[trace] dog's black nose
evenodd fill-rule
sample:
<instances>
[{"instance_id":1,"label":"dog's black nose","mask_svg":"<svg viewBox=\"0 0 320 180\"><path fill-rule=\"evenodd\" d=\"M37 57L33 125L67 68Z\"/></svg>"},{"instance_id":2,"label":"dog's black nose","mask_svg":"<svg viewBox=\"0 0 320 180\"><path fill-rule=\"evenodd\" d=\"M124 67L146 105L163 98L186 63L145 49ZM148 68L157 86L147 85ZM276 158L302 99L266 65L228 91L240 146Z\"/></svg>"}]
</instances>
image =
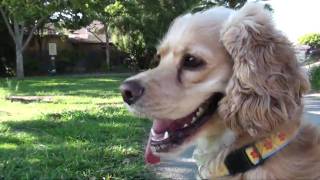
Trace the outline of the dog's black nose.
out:
<instances>
[{"instance_id":1,"label":"dog's black nose","mask_svg":"<svg viewBox=\"0 0 320 180\"><path fill-rule=\"evenodd\" d=\"M126 103L130 105L135 103L143 94L144 92L144 88L139 82L131 80L132 81L127 81L123 83L120 87L121 94L123 98L123 99Z\"/></svg>"}]
</instances>

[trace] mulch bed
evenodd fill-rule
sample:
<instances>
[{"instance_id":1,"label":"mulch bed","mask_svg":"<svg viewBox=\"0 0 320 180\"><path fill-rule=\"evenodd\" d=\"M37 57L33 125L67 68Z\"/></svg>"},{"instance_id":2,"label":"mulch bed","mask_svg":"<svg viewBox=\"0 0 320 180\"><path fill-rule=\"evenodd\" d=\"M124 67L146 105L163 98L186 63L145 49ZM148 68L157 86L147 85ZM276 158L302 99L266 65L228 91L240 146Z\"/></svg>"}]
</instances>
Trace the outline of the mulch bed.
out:
<instances>
[{"instance_id":1,"label":"mulch bed","mask_svg":"<svg viewBox=\"0 0 320 180\"><path fill-rule=\"evenodd\" d=\"M12 102L20 102L25 103L42 102L51 102L53 101L53 97L51 96L10 96L6 97L6 100L10 100Z\"/></svg>"}]
</instances>

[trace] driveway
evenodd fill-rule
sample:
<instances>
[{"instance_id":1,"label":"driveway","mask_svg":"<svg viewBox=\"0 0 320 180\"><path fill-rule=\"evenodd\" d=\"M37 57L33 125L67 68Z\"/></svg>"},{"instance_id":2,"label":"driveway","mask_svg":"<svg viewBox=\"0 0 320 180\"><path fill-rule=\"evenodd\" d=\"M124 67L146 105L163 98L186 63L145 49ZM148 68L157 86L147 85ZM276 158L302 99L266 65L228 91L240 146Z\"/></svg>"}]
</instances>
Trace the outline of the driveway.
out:
<instances>
[{"instance_id":1,"label":"driveway","mask_svg":"<svg viewBox=\"0 0 320 180\"><path fill-rule=\"evenodd\" d=\"M191 147L184 153L179 157L173 160L165 160L155 167L156 174L165 179L180 180L194 180L197 172L197 167L194 162L192 158L191 159L194 148L195 147ZM320 126L320 94L311 94L306 96L305 96L304 100L305 106L304 115L304 119L316 124Z\"/></svg>"},{"instance_id":2,"label":"driveway","mask_svg":"<svg viewBox=\"0 0 320 180\"><path fill-rule=\"evenodd\" d=\"M310 94L306 96L305 96L304 100L305 106L304 115L304 119L305 119L314 123L318 125L320 125L320 94Z\"/></svg>"}]
</instances>

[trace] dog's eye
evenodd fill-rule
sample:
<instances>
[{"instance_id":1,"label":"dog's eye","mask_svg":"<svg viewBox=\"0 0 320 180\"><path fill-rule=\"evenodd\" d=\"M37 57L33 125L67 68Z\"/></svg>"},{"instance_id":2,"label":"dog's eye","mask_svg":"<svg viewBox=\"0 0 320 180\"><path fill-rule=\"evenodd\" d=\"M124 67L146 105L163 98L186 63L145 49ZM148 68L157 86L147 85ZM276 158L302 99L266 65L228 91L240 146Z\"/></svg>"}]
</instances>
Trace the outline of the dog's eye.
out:
<instances>
[{"instance_id":1,"label":"dog's eye","mask_svg":"<svg viewBox=\"0 0 320 180\"><path fill-rule=\"evenodd\" d=\"M183 61L182 64L183 68L189 69L191 70L201 67L205 64L203 60L202 62L202 60L191 55L186 55L183 57Z\"/></svg>"},{"instance_id":2,"label":"dog's eye","mask_svg":"<svg viewBox=\"0 0 320 180\"><path fill-rule=\"evenodd\" d=\"M154 55L154 57L152 59L151 64L151 68L157 67L159 64L161 59L161 55L159 54L158 54Z\"/></svg>"},{"instance_id":3,"label":"dog's eye","mask_svg":"<svg viewBox=\"0 0 320 180\"><path fill-rule=\"evenodd\" d=\"M154 58L155 60L155 61L159 62L161 59L161 55L160 54L156 54Z\"/></svg>"}]
</instances>

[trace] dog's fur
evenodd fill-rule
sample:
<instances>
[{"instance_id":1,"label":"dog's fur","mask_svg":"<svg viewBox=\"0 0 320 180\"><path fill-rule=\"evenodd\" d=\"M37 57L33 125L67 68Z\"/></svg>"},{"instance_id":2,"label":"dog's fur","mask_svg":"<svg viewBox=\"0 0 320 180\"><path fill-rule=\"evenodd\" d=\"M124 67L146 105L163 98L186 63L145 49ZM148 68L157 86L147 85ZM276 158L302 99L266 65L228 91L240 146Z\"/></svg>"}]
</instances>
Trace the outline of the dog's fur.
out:
<instances>
[{"instance_id":1,"label":"dog's fur","mask_svg":"<svg viewBox=\"0 0 320 180\"><path fill-rule=\"evenodd\" d=\"M292 141L283 149L267 160L263 165L241 174L224 178L231 179L320 179L320 135L316 127L302 122L303 101L302 96L309 88L309 82L297 63L294 50L290 42L273 25L271 15L260 4L248 3L242 9L235 11L224 8L216 8L194 14L189 14L179 17L175 20L158 48L161 61L157 68L142 73L131 78L140 81L145 88L145 93L138 102L129 108L135 112L151 118L166 119L172 119L179 118L188 114L194 110L214 92L224 92L225 96L220 103L218 112L202 127L195 137L199 140L198 147L195 153L195 158L201 167L201 176L208 178L212 177L217 164L223 161L228 152L261 139L274 132L297 132ZM205 67L195 71L189 71L181 68L181 59L186 53L191 54L206 61Z\"/></svg>"}]
</instances>

